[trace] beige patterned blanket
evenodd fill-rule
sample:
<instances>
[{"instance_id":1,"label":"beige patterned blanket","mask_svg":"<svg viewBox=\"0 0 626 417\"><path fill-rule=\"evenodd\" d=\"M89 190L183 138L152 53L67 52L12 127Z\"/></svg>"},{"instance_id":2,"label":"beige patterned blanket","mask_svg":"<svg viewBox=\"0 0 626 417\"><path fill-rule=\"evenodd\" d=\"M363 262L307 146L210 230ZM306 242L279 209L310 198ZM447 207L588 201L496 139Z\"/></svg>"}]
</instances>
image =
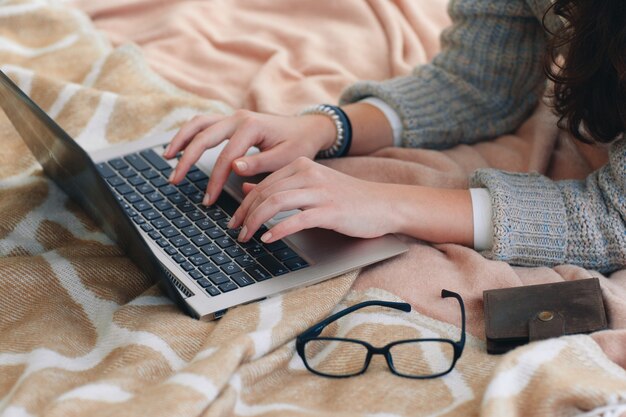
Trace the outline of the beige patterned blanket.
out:
<instances>
[{"instance_id":1,"label":"beige patterned blanket","mask_svg":"<svg viewBox=\"0 0 626 417\"><path fill-rule=\"evenodd\" d=\"M154 282L124 256L84 213L46 177L4 115L0 115L0 417L61 416L377 416L529 416L611 415L626 403L624 331L626 327L626 274L618 272L609 279L574 267L523 269L485 260L474 251L454 245L428 246L411 240L408 254L363 271L351 273L318 285L233 309L217 322L203 323L184 316L161 294ZM82 13L53 1L0 1L0 67L85 148L96 148L169 130L198 112L230 112L227 106L190 95L165 82L148 69L138 49L129 45L113 49ZM306 371L294 348L294 339L300 332L332 312L366 299L398 300L398 294L412 303L415 311L408 313L372 308L344 318L331 332L369 341L375 345L410 337L459 337L458 312L437 296L442 288L460 292L468 306L468 342L455 370L443 378L425 381L403 379L389 374L383 361L374 361L365 375L341 380L322 379ZM480 295L483 288L588 277L600 276L613 330L593 336L571 336L528 345L502 357L488 356L484 349ZM367 161L389 167L379 180L457 182L473 164L489 164L491 149L462 149L438 155L423 151L396 154L390 149ZM364 176L361 159L336 162L338 168ZM533 143L507 138L494 146L527 150ZM532 137L532 123L525 128Z\"/></svg>"}]
</instances>

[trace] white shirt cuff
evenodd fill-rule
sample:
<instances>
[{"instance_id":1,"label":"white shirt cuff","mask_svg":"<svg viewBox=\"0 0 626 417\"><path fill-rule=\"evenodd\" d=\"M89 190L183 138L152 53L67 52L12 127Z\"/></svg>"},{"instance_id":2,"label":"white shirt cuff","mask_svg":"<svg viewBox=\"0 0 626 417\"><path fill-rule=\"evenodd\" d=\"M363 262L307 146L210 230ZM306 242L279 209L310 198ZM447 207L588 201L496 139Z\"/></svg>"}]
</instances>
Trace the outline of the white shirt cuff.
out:
<instances>
[{"instance_id":1,"label":"white shirt cuff","mask_svg":"<svg viewBox=\"0 0 626 417\"><path fill-rule=\"evenodd\" d=\"M474 233L474 249L478 251L488 250L493 247L493 236L492 205L490 195L488 190L484 188L470 188L470 193L472 201Z\"/></svg>"},{"instance_id":2,"label":"white shirt cuff","mask_svg":"<svg viewBox=\"0 0 626 417\"><path fill-rule=\"evenodd\" d=\"M368 97L358 102L367 103L377 108L384 114L388 121L392 129L393 133L393 145L397 147L401 146L402 133L403 129L402 122L398 114L392 107L382 100L376 97Z\"/></svg>"}]
</instances>

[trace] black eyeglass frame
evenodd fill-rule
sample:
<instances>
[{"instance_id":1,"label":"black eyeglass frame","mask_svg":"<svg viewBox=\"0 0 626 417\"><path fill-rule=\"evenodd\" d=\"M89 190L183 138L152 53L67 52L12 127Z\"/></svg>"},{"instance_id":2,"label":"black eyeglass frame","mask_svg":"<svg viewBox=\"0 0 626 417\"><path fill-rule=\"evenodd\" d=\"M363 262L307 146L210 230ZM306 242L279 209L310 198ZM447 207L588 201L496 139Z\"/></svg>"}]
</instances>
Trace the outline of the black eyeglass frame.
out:
<instances>
[{"instance_id":1,"label":"black eyeglass frame","mask_svg":"<svg viewBox=\"0 0 626 417\"><path fill-rule=\"evenodd\" d=\"M465 343L465 335L466 317L463 299L458 293L443 289L440 294L442 298L454 297L460 304L462 322L460 339L456 341L440 338L425 338L400 340L392 342L382 347L375 347L365 341L348 338L318 337L329 324L357 310L370 306L383 306L407 312L411 311L411 306L407 303L391 302L375 300L361 302L332 315L301 333L296 339L296 351L309 371L320 376L334 378L346 378L361 375L367 370L373 355L383 355L391 372L398 376L413 379L430 379L439 377L451 372L463 351ZM417 342L432 342L447 343L453 346L454 357L449 368L445 371L429 375L408 375L397 371L393 363L391 348L399 344ZM360 371L343 375L328 374L317 371L308 364L305 354L305 344L314 340L349 342L359 344L365 347L368 352L363 367Z\"/></svg>"}]
</instances>

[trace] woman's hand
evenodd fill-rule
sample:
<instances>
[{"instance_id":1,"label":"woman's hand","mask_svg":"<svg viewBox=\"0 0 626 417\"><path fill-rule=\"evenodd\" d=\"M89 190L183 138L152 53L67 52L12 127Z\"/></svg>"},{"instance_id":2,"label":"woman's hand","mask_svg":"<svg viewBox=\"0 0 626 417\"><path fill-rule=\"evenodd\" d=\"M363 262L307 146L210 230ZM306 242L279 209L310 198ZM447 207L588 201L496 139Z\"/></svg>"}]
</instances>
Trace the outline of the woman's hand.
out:
<instances>
[{"instance_id":1,"label":"woman's hand","mask_svg":"<svg viewBox=\"0 0 626 417\"><path fill-rule=\"evenodd\" d=\"M164 153L164 157L171 159L180 151L184 152L170 178L170 182L177 184L182 180L192 165L196 163L205 150L217 146L225 140L230 139L218 157L208 184L203 204L208 205L213 204L217 199L232 169L240 176L251 176L259 173L276 171L299 157L313 159L318 151L330 147L335 140L336 132L334 124L326 115L312 115L287 117L256 113L240 109L231 116L215 115L204 115L195 117L180 129ZM250 148L256 146L261 150L259 154L243 157Z\"/></svg>"},{"instance_id":2,"label":"woman's hand","mask_svg":"<svg viewBox=\"0 0 626 417\"><path fill-rule=\"evenodd\" d=\"M229 227L234 228L242 226L238 239L245 242L250 239L262 224L280 212L296 209L302 210L280 222L261 237L262 242L270 243L302 230L317 227L333 230L349 236L371 238L391 233L401 233L434 243L459 243L469 246L473 244L472 210L471 199L468 190L455 190L396 184L376 183L355 178L314 162L301 156L288 165L270 175L257 185L245 184L244 191L247 195L232 217Z\"/></svg>"},{"instance_id":3,"label":"woman's hand","mask_svg":"<svg viewBox=\"0 0 626 417\"><path fill-rule=\"evenodd\" d=\"M261 238L265 242L272 242L304 229L316 227L331 229L343 234L358 237L368 238L381 236L396 231L392 216L388 215L392 209L385 195L385 184L369 182L349 176L302 157L269 176L257 185L245 184L244 190L247 194L239 208L234 214L229 225L232 229L243 225L239 237L240 242L249 240L260 226L279 212L297 209L303 210L284 220L274 227Z\"/></svg>"}]
</instances>

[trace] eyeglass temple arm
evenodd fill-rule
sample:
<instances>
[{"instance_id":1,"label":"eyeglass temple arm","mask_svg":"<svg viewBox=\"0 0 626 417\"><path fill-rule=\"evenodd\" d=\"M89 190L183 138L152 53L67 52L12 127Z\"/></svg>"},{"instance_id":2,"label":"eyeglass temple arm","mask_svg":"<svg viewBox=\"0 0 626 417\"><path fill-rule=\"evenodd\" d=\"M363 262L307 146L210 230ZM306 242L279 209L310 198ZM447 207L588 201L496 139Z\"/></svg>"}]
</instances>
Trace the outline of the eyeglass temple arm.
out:
<instances>
[{"instance_id":1,"label":"eyeglass temple arm","mask_svg":"<svg viewBox=\"0 0 626 417\"><path fill-rule=\"evenodd\" d=\"M407 312L411 311L411 307L409 303L394 302L390 302L375 300L371 300L356 304L330 316L322 321L303 332L298 338L305 338L318 336L327 325L356 310L370 306L380 306L387 307Z\"/></svg>"},{"instance_id":2,"label":"eyeglass temple arm","mask_svg":"<svg viewBox=\"0 0 626 417\"><path fill-rule=\"evenodd\" d=\"M442 289L441 294L442 298L452 297L456 298L460 305L461 310L462 322L462 328L461 337L459 341L460 345L464 347L465 341L465 337L466 329L465 331L466 323L466 317L464 303L462 297L457 293L448 290Z\"/></svg>"}]
</instances>

